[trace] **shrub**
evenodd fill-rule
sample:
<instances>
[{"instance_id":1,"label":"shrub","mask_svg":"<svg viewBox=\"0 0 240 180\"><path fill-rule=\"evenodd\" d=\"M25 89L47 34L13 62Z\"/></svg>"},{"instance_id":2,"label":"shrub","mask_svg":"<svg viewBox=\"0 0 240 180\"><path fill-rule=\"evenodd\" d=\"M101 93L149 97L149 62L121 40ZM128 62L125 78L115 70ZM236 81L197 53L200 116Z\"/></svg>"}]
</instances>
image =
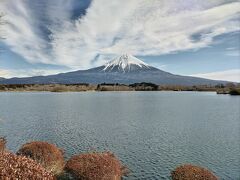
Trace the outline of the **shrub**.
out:
<instances>
[{"instance_id":1,"label":"shrub","mask_svg":"<svg viewBox=\"0 0 240 180\"><path fill-rule=\"evenodd\" d=\"M0 138L0 152L4 151L6 146L6 142L7 142L5 138L1 137Z\"/></svg>"},{"instance_id":2,"label":"shrub","mask_svg":"<svg viewBox=\"0 0 240 180\"><path fill-rule=\"evenodd\" d=\"M231 89L229 92L230 95L240 95L240 89Z\"/></svg>"},{"instance_id":3,"label":"shrub","mask_svg":"<svg viewBox=\"0 0 240 180\"><path fill-rule=\"evenodd\" d=\"M196 166L189 164L185 164L187 165L182 165L178 167L173 171L172 170L171 176L173 180L217 180L218 178L212 173L208 170L204 168Z\"/></svg>"},{"instance_id":4,"label":"shrub","mask_svg":"<svg viewBox=\"0 0 240 180\"><path fill-rule=\"evenodd\" d=\"M110 152L105 152L101 153L89 153L77 155L73 156L66 164L65 168L66 172L67 172L78 179L91 180L120 180L122 176L126 174L126 170L127 169L122 166L120 161Z\"/></svg>"},{"instance_id":5,"label":"shrub","mask_svg":"<svg viewBox=\"0 0 240 180\"><path fill-rule=\"evenodd\" d=\"M46 143L48 142L42 142L37 141L29 143L23 145L19 150L17 153L17 155L22 155L30 158L34 160L43 166L48 172L52 172L56 175L58 175L62 173L65 164L64 162L63 151L61 150L56 146L52 144Z\"/></svg>"},{"instance_id":6,"label":"shrub","mask_svg":"<svg viewBox=\"0 0 240 180\"><path fill-rule=\"evenodd\" d=\"M62 87L58 86L60 87L55 87L49 91L53 92L65 92L66 90L66 88Z\"/></svg>"},{"instance_id":7,"label":"shrub","mask_svg":"<svg viewBox=\"0 0 240 180\"><path fill-rule=\"evenodd\" d=\"M30 159L22 156L17 156L11 153L3 152L1 153L0 154L0 179L25 179L44 180L53 180L55 179L53 175L45 170L41 165Z\"/></svg>"}]
</instances>

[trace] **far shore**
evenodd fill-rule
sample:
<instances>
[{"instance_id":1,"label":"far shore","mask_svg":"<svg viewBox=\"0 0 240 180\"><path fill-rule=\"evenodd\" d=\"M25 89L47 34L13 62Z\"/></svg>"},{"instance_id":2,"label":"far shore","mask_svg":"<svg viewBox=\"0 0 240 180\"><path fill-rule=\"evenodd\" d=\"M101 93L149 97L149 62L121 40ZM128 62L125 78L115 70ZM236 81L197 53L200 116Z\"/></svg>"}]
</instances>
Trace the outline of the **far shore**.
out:
<instances>
[{"instance_id":1,"label":"far shore","mask_svg":"<svg viewBox=\"0 0 240 180\"><path fill-rule=\"evenodd\" d=\"M217 94L221 94L240 95L240 84L235 84L231 83L224 85L225 84L220 84L215 86L205 85L192 86L170 85L157 85L152 83L148 83L142 82L144 83L137 83L128 85L122 84L110 84L104 83L96 85L90 84L7 84L9 85L0 84L0 92L83 92L87 91L87 92L91 91L95 92L110 91L188 91L209 92L216 92Z\"/></svg>"}]
</instances>

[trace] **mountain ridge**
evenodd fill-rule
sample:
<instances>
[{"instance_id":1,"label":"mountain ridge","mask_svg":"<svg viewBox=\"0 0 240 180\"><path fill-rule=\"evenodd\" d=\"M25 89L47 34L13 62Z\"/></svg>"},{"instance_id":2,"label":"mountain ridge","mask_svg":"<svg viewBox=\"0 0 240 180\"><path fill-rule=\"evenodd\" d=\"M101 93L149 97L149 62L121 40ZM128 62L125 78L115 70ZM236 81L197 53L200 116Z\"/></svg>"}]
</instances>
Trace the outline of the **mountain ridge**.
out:
<instances>
[{"instance_id":1,"label":"mountain ridge","mask_svg":"<svg viewBox=\"0 0 240 180\"><path fill-rule=\"evenodd\" d=\"M136 83L147 82L156 84L161 85L184 85L188 86L197 85L216 85L222 83L226 85L227 81L219 81L187 76L176 75L168 72L163 71L157 68L151 66L147 64L133 56L125 54L115 58L111 61L101 66L93 68L86 70L81 70L53 75L45 76L39 76L22 78L18 78L4 79L0 81L0 84L73 84L84 83L93 84L110 83L131 84Z\"/></svg>"}]
</instances>

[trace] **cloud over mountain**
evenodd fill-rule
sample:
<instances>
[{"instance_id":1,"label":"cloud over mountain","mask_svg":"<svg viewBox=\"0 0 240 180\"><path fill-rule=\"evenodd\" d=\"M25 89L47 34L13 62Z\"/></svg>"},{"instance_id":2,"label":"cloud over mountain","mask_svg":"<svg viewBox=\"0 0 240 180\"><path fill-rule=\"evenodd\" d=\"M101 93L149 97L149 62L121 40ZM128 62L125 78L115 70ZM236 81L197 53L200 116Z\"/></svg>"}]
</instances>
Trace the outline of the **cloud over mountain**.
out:
<instances>
[{"instance_id":1,"label":"cloud over mountain","mask_svg":"<svg viewBox=\"0 0 240 180\"><path fill-rule=\"evenodd\" d=\"M81 5L77 0L71 0L67 1L63 0L44 0L40 1L34 0L2 0L0 10L6 14L7 25L3 28L7 38L4 43L9 46L11 50L24 57L28 62L49 64L62 65L76 69L83 69L102 64L112 55L125 53L129 53L138 56L167 54L179 51L192 50L210 46L214 41L214 37L224 34L239 31L239 21L238 23L240 5L239 1L219 0L200 1L196 0L164 0L160 1L156 0L114 0L110 1L106 0L95 0Z\"/></svg>"},{"instance_id":2,"label":"cloud over mountain","mask_svg":"<svg viewBox=\"0 0 240 180\"><path fill-rule=\"evenodd\" d=\"M197 77L212 79L215 80L225 80L235 82L239 82L240 84L240 69L233 69L231 70L221 71L208 73L196 74L191 75Z\"/></svg>"}]
</instances>

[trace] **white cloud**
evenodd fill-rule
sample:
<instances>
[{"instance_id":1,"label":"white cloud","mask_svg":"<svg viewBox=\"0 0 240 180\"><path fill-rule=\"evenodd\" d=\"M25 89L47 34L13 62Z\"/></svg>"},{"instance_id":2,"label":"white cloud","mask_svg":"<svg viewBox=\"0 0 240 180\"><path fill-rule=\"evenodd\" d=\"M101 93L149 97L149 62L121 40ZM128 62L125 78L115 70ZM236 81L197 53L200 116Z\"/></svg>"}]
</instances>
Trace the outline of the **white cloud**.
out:
<instances>
[{"instance_id":1,"label":"white cloud","mask_svg":"<svg viewBox=\"0 0 240 180\"><path fill-rule=\"evenodd\" d=\"M21 55L28 61L32 63L38 62L45 63L49 63L49 59L48 55L43 52L47 44L47 42L41 38L35 30L34 23L32 18L33 16L27 8L25 4L21 0L17 1L13 1L3 1L0 10L4 11L6 24L2 27L6 38L5 42L10 46L11 50Z\"/></svg>"},{"instance_id":2,"label":"white cloud","mask_svg":"<svg viewBox=\"0 0 240 180\"><path fill-rule=\"evenodd\" d=\"M24 77L41 76L57 74L62 72L66 72L66 70L62 71L58 70L54 70L38 69L23 70L19 69L0 69L0 77L8 78L19 77Z\"/></svg>"},{"instance_id":3,"label":"white cloud","mask_svg":"<svg viewBox=\"0 0 240 180\"><path fill-rule=\"evenodd\" d=\"M240 51L238 47L228 47L230 48L226 48L226 52L225 55L229 56L233 56L240 57Z\"/></svg>"},{"instance_id":4,"label":"white cloud","mask_svg":"<svg viewBox=\"0 0 240 180\"><path fill-rule=\"evenodd\" d=\"M231 70L221 71L208 73L200 74L194 74L190 76L192 76L206 78L216 80L223 80L235 82L240 82L240 69L233 69Z\"/></svg>"},{"instance_id":5,"label":"white cloud","mask_svg":"<svg viewBox=\"0 0 240 180\"><path fill-rule=\"evenodd\" d=\"M27 4L25 0L5 0L0 9L6 12L6 19L9 23L5 28L8 37L5 42L10 46L12 50L21 55L28 61L32 63L41 63L63 65L76 69L81 68L88 68L102 63L113 54L130 53L134 55L158 55L187 50L202 48L211 45L214 37L227 33L238 31L240 29L238 20L240 7L240 2L236 1L218 0L198 1L200 0L161 0L163 1L155 0L93 0L92 4L87 10L87 14L81 19L71 20L69 9L64 4L65 0L53 1L49 1L50 5L46 8L46 15L51 21L51 25L45 25L52 31L51 42L41 37L41 33L38 28L39 19ZM197 34L200 38L194 40L192 36ZM68 1L69 4L74 1ZM96 55L99 58L95 59Z\"/></svg>"},{"instance_id":6,"label":"white cloud","mask_svg":"<svg viewBox=\"0 0 240 180\"><path fill-rule=\"evenodd\" d=\"M230 51L226 52L226 55L229 56L233 56L240 57L240 53L239 50L235 50L237 51Z\"/></svg>"}]
</instances>

